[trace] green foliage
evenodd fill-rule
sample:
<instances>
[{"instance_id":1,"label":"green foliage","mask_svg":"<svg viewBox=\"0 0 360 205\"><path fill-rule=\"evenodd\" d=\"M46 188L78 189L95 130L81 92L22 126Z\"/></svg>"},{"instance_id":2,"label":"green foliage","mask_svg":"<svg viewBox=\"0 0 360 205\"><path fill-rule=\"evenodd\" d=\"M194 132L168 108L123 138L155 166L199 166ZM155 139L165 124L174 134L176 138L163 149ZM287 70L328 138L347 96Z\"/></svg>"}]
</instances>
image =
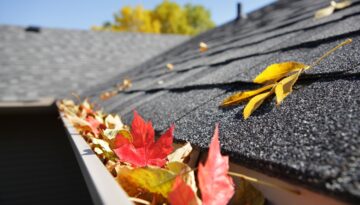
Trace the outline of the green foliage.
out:
<instances>
[{"instance_id":1,"label":"green foliage","mask_svg":"<svg viewBox=\"0 0 360 205\"><path fill-rule=\"evenodd\" d=\"M137 32L152 33L179 34L192 35L200 33L214 27L215 25L211 18L210 11L200 5L187 4L183 7L174 2L167 0L165 0L157 6L156 6L154 10L147 10L140 6L133 7L127 6L123 7L120 12L114 15L114 23L108 23L102 27L96 26L92 27L93 30L101 30Z\"/></svg>"}]
</instances>

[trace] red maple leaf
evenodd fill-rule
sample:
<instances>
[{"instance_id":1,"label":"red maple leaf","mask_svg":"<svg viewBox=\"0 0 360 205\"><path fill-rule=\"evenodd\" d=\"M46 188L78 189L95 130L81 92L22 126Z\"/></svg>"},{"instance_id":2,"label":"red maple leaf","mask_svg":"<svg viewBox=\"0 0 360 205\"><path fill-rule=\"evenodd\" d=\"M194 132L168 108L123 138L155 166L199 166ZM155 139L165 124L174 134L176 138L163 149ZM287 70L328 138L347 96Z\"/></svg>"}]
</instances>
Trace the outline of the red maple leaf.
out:
<instances>
[{"instance_id":1,"label":"red maple leaf","mask_svg":"<svg viewBox=\"0 0 360 205\"><path fill-rule=\"evenodd\" d=\"M199 189L200 187L203 205L224 205L228 203L234 193L234 187L232 178L227 175L229 167L229 162L227 156L222 156L220 152L220 146L218 136L218 126L217 124L214 133L209 149L207 160L205 165L199 163L198 173Z\"/></svg>"},{"instance_id":2,"label":"red maple leaf","mask_svg":"<svg viewBox=\"0 0 360 205\"><path fill-rule=\"evenodd\" d=\"M165 165L166 161L166 157L173 151L172 142L173 144L173 136L174 124L155 142L154 135L155 137L155 133L151 122L145 122L138 113L134 110L134 118L132 122L131 134L132 136L132 142L127 138L119 134L117 135L114 143L115 147L114 151L121 161L130 163L135 167L143 167L148 165L152 165L161 167Z\"/></svg>"},{"instance_id":3,"label":"red maple leaf","mask_svg":"<svg viewBox=\"0 0 360 205\"><path fill-rule=\"evenodd\" d=\"M191 187L187 185L181 177L182 176L177 176L174 182L172 187L172 191L168 194L168 198L171 204L172 205L196 205L198 204L196 199L195 194L191 188Z\"/></svg>"}]
</instances>

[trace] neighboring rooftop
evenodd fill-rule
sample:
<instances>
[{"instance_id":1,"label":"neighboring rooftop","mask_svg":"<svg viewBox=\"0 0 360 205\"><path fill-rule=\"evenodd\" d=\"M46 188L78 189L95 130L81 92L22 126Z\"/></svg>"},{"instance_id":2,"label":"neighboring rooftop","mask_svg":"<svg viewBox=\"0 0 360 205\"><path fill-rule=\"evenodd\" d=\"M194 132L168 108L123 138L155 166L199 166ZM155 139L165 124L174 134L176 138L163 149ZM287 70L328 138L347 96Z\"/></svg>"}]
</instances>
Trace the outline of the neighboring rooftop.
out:
<instances>
[{"instance_id":1,"label":"neighboring rooftop","mask_svg":"<svg viewBox=\"0 0 360 205\"><path fill-rule=\"evenodd\" d=\"M173 35L157 35L133 33L118 33L72 30L52 29L46 28L30 27L26 28L15 26L0 25L0 101L14 101L35 100L42 97L62 97L68 95L74 91L78 92L96 85L100 82L104 82L116 75L128 70L136 65L145 61L188 39L190 37Z\"/></svg>"},{"instance_id":2,"label":"neighboring rooftop","mask_svg":"<svg viewBox=\"0 0 360 205\"><path fill-rule=\"evenodd\" d=\"M315 1L311 0L295 1L281 0L249 14L247 19L235 20L195 37L171 50L146 62L83 94L98 102L109 112L119 113L128 124L131 120L134 108L147 119L152 120L156 130L162 132L172 123L176 124L175 139L188 141L201 148L207 148L216 122L220 122L220 138L223 151L231 156L231 160L264 173L296 183L346 201L360 204L360 23L360 0L354 0L351 6L322 19L314 20L314 12L329 5L329 1ZM242 116L243 105L232 107L228 109L219 109L219 103L234 92L257 87L250 81L268 65L285 61L295 61L311 63L331 48L348 38L353 38L353 43L342 48L303 75L295 87L295 90L278 109L273 101L264 103L246 122ZM130 89L113 97L106 101L100 101L99 96L102 92L110 90L125 77L131 77L133 85ZM198 46L201 40L208 44L209 50L204 53L199 53ZM174 65L174 71L168 71L165 66L168 62Z\"/></svg>"}]
</instances>

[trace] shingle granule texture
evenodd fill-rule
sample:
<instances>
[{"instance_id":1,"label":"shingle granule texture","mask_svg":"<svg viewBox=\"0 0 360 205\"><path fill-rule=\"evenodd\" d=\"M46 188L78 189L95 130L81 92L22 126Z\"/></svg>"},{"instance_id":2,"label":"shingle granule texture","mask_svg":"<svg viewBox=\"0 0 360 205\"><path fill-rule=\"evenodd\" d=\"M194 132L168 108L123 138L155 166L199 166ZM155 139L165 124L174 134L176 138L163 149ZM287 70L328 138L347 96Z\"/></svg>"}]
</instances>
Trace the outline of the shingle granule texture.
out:
<instances>
[{"instance_id":1,"label":"shingle granule texture","mask_svg":"<svg viewBox=\"0 0 360 205\"><path fill-rule=\"evenodd\" d=\"M174 35L159 35L132 33L119 33L40 28L40 32L27 32L24 27L0 25L0 101L19 101L36 100L42 97L63 97L71 94L71 92L77 92L88 89L100 83L111 79L114 75L119 74L162 53L174 46L188 39L190 37Z\"/></svg>"}]
</instances>

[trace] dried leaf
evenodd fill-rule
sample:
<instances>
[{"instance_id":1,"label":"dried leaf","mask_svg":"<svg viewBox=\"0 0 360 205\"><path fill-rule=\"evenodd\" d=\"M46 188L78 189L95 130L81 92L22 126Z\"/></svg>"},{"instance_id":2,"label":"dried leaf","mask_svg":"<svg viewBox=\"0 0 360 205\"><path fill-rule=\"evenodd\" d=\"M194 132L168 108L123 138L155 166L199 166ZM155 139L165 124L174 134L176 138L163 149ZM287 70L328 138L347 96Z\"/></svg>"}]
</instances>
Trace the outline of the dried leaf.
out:
<instances>
[{"instance_id":1,"label":"dried leaf","mask_svg":"<svg viewBox=\"0 0 360 205\"><path fill-rule=\"evenodd\" d=\"M93 117L92 116L88 116L86 119L86 120L90 125L91 131L94 135L95 136L97 137L103 128L105 128L103 124Z\"/></svg>"},{"instance_id":2,"label":"dried leaf","mask_svg":"<svg viewBox=\"0 0 360 205\"><path fill-rule=\"evenodd\" d=\"M349 7L352 3L352 1L350 0L344 0L339 2L333 1L331 1L331 5L335 7L335 9L339 10Z\"/></svg>"},{"instance_id":3,"label":"dried leaf","mask_svg":"<svg viewBox=\"0 0 360 205\"><path fill-rule=\"evenodd\" d=\"M166 66L169 71L172 71L174 68L173 64L168 63Z\"/></svg>"},{"instance_id":4,"label":"dried leaf","mask_svg":"<svg viewBox=\"0 0 360 205\"><path fill-rule=\"evenodd\" d=\"M132 82L129 78L125 78L122 83L117 85L117 86L118 91L123 91L131 87L132 86Z\"/></svg>"},{"instance_id":5,"label":"dried leaf","mask_svg":"<svg viewBox=\"0 0 360 205\"><path fill-rule=\"evenodd\" d=\"M202 42L200 42L199 45L199 50L200 52L204 52L208 50L208 47L206 43Z\"/></svg>"},{"instance_id":6,"label":"dried leaf","mask_svg":"<svg viewBox=\"0 0 360 205\"><path fill-rule=\"evenodd\" d=\"M288 75L289 73L301 70L301 69L305 69L310 66L308 66L304 64L296 62L282 62L284 63L273 64L269 66L256 77L253 81L254 83L258 83L262 84L268 82L274 82Z\"/></svg>"},{"instance_id":7,"label":"dried leaf","mask_svg":"<svg viewBox=\"0 0 360 205\"><path fill-rule=\"evenodd\" d=\"M339 10L344 9L348 7L352 4L351 0L344 0L339 2L333 1L331 1L329 6L324 8L317 11L316 11L315 15L315 19L319 19L324 17L329 16L335 12L337 10Z\"/></svg>"},{"instance_id":8,"label":"dried leaf","mask_svg":"<svg viewBox=\"0 0 360 205\"><path fill-rule=\"evenodd\" d=\"M330 15L335 11L335 7L330 5L330 6L323 8L317 11L316 11L315 15L315 19L319 19Z\"/></svg>"},{"instance_id":9,"label":"dried leaf","mask_svg":"<svg viewBox=\"0 0 360 205\"><path fill-rule=\"evenodd\" d=\"M223 101L221 105L223 107L235 105L240 103L256 95L270 89L275 85L273 84L269 84L271 85L266 85L260 88L259 89L242 92L235 93L235 94L230 96Z\"/></svg>"},{"instance_id":10,"label":"dried leaf","mask_svg":"<svg viewBox=\"0 0 360 205\"><path fill-rule=\"evenodd\" d=\"M143 167L149 165L157 166L161 167L164 166L167 160L166 157L171 153L173 149L172 145L173 139L173 134L174 126L172 126L155 142L154 136L155 134L151 122L146 122L134 111L134 119L132 123L132 127L131 131L132 141L126 139L126 137L121 135L121 134L115 138L118 138L114 150L120 161L129 163L135 167Z\"/></svg>"},{"instance_id":11,"label":"dried leaf","mask_svg":"<svg viewBox=\"0 0 360 205\"><path fill-rule=\"evenodd\" d=\"M120 115L113 115L115 116L109 115L105 118L105 124L108 129L112 129L119 130L124 129L124 125L121 120L119 116Z\"/></svg>"},{"instance_id":12,"label":"dried leaf","mask_svg":"<svg viewBox=\"0 0 360 205\"><path fill-rule=\"evenodd\" d=\"M104 101L109 99L117 94L117 92L115 91L108 91L101 93L100 98L100 99Z\"/></svg>"},{"instance_id":13,"label":"dried leaf","mask_svg":"<svg viewBox=\"0 0 360 205\"><path fill-rule=\"evenodd\" d=\"M170 162L174 161L183 162L185 158L189 156L192 151L192 147L190 143L188 141L185 145L177 149L167 157L168 161Z\"/></svg>"},{"instance_id":14,"label":"dried leaf","mask_svg":"<svg viewBox=\"0 0 360 205\"><path fill-rule=\"evenodd\" d=\"M283 100L292 92L292 88L298 79L301 72L298 72L294 74L283 79L276 85L275 90L277 105L280 105Z\"/></svg>"},{"instance_id":15,"label":"dried leaf","mask_svg":"<svg viewBox=\"0 0 360 205\"><path fill-rule=\"evenodd\" d=\"M66 115L66 118L70 120L69 121L75 126L73 127L82 128L89 128L90 131L92 129L89 127L91 127L90 123L83 119L75 115Z\"/></svg>"},{"instance_id":16,"label":"dried leaf","mask_svg":"<svg viewBox=\"0 0 360 205\"><path fill-rule=\"evenodd\" d=\"M205 164L199 164L198 172L198 176L199 186L203 202L203 205L226 205L234 193L234 186L232 178L227 175L229 164L228 157L222 156L220 152L220 145L218 137L218 126L217 124L214 133L209 149L208 157Z\"/></svg>"},{"instance_id":17,"label":"dried leaf","mask_svg":"<svg viewBox=\"0 0 360 205\"><path fill-rule=\"evenodd\" d=\"M171 205L197 205L196 195L192 189L186 184L180 176L177 176L175 180L172 187L172 191L168 194L169 202L170 200Z\"/></svg>"},{"instance_id":18,"label":"dried leaf","mask_svg":"<svg viewBox=\"0 0 360 205\"><path fill-rule=\"evenodd\" d=\"M231 201L233 204L242 205L261 205L265 204L265 200L264 197L260 191L258 190L247 181L243 179L239 179L241 180L238 187L237 186L235 192L234 196Z\"/></svg>"},{"instance_id":19,"label":"dried leaf","mask_svg":"<svg viewBox=\"0 0 360 205\"><path fill-rule=\"evenodd\" d=\"M91 140L94 145L99 146L102 150L106 152L113 153L113 152L109 145L106 141L92 137Z\"/></svg>"},{"instance_id":20,"label":"dried leaf","mask_svg":"<svg viewBox=\"0 0 360 205\"><path fill-rule=\"evenodd\" d=\"M245 120L261 105L265 99L273 93L273 91L269 91L258 95L252 98L245 107L243 113L244 118Z\"/></svg>"}]
</instances>

